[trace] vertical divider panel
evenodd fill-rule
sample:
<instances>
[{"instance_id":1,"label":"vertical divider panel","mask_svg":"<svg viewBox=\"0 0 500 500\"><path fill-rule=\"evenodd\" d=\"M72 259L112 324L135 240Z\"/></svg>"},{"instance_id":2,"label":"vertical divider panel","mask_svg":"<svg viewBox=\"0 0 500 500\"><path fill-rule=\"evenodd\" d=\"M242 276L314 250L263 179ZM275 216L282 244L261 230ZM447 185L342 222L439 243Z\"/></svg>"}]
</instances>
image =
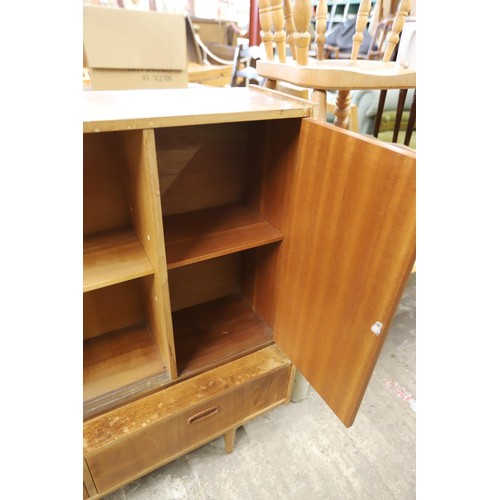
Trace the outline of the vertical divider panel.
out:
<instances>
[{"instance_id":1,"label":"vertical divider panel","mask_svg":"<svg viewBox=\"0 0 500 500\"><path fill-rule=\"evenodd\" d=\"M124 146L128 163L130 181L129 185L131 205L131 216L136 234L154 268L154 275L148 279L143 279L145 296L145 305L148 315L152 332L159 348L161 357L172 379L177 378L177 370L167 274L167 265L164 238L154 130L147 129L127 133Z\"/></svg>"}]
</instances>

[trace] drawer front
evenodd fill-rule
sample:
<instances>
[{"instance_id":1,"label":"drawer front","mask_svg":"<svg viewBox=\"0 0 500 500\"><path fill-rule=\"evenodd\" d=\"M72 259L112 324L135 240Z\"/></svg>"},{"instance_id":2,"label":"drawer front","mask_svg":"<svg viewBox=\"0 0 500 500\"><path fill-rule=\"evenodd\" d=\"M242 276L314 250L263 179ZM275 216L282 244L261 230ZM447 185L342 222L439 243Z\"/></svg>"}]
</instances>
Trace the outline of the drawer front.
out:
<instances>
[{"instance_id":1,"label":"drawer front","mask_svg":"<svg viewBox=\"0 0 500 500\"><path fill-rule=\"evenodd\" d=\"M254 416L286 400L289 385L291 365L287 365L232 389L216 397L208 398L182 412L152 423L147 424L140 430L86 456L97 490L101 494L127 483L209 441L221 435L229 429L241 424Z\"/></svg>"}]
</instances>

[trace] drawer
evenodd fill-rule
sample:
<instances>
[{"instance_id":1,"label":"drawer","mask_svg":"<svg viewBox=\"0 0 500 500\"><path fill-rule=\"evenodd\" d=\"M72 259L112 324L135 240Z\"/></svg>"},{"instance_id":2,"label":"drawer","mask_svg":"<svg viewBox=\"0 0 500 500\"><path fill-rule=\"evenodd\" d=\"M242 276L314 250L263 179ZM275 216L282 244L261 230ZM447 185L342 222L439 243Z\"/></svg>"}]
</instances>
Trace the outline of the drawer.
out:
<instances>
[{"instance_id":1,"label":"drawer","mask_svg":"<svg viewBox=\"0 0 500 500\"><path fill-rule=\"evenodd\" d=\"M258 352L173 386L95 419L84 426L84 435L87 451L85 457L99 495L107 493L208 442L257 415L277 405L287 401L291 375L291 363L274 345ZM99 440L98 431L106 433Z\"/></svg>"}]
</instances>

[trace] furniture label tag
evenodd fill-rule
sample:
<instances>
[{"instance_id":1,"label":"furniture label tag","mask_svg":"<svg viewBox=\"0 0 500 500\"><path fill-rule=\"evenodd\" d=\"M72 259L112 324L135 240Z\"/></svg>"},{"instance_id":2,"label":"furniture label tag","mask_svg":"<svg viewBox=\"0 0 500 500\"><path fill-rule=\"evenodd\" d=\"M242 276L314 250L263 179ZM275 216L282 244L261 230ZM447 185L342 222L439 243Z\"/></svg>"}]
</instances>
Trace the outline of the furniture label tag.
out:
<instances>
[{"instance_id":1,"label":"furniture label tag","mask_svg":"<svg viewBox=\"0 0 500 500\"><path fill-rule=\"evenodd\" d=\"M377 321L371 326L371 330L377 337L381 333L383 325L382 323Z\"/></svg>"}]
</instances>

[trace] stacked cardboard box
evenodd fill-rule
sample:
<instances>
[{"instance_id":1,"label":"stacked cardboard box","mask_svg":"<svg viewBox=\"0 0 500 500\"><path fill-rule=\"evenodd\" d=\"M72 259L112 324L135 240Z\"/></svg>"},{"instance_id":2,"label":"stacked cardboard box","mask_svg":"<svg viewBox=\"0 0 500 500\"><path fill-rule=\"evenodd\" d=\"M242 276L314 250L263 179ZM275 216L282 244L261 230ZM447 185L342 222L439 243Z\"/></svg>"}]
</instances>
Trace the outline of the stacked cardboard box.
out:
<instances>
[{"instance_id":1,"label":"stacked cardboard box","mask_svg":"<svg viewBox=\"0 0 500 500\"><path fill-rule=\"evenodd\" d=\"M111 90L157 88L182 88L188 85L187 65L186 32L185 19L182 14L171 14L160 12L139 11L115 8L84 6L83 18L84 66L89 69L92 90Z\"/></svg>"}]
</instances>

